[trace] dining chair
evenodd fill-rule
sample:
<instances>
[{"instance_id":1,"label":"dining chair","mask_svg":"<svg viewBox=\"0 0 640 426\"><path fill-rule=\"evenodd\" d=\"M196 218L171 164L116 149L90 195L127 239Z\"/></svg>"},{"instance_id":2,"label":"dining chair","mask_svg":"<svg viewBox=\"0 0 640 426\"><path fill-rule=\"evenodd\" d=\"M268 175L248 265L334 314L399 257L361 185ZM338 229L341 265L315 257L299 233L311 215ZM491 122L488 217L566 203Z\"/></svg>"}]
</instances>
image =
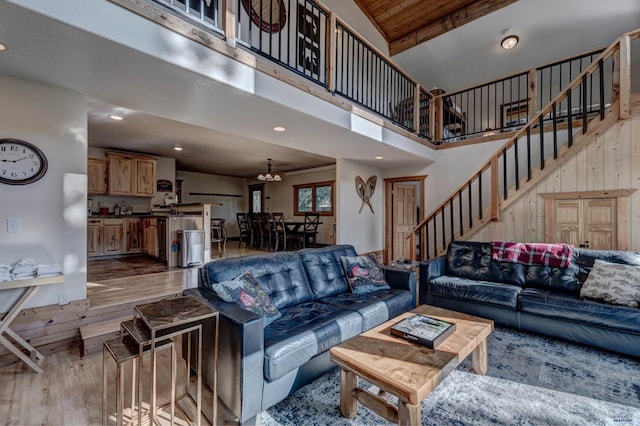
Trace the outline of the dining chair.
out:
<instances>
[{"instance_id":1,"label":"dining chair","mask_svg":"<svg viewBox=\"0 0 640 426\"><path fill-rule=\"evenodd\" d=\"M257 213L258 219L258 223L260 235L260 245L259 249L271 251L272 249L271 220L270 213Z\"/></svg>"},{"instance_id":2,"label":"dining chair","mask_svg":"<svg viewBox=\"0 0 640 426\"><path fill-rule=\"evenodd\" d=\"M239 246L240 248L242 243L244 239L246 249L248 249L250 246L253 247L253 230L250 223L248 214L240 211L237 215L237 221L239 228L240 233L239 242Z\"/></svg>"},{"instance_id":3,"label":"dining chair","mask_svg":"<svg viewBox=\"0 0 640 426\"><path fill-rule=\"evenodd\" d=\"M319 221L319 214L315 213L305 213L304 218L304 223L302 233L302 243L304 248L307 248L308 242L312 242L312 246L311 244L310 247L316 247L317 243L317 237Z\"/></svg>"},{"instance_id":4,"label":"dining chair","mask_svg":"<svg viewBox=\"0 0 640 426\"><path fill-rule=\"evenodd\" d=\"M249 225L253 235L253 241L252 248L257 249L261 247L262 243L262 236L261 229L259 221L259 217L260 213L248 213L248 219Z\"/></svg>"},{"instance_id":5,"label":"dining chair","mask_svg":"<svg viewBox=\"0 0 640 426\"><path fill-rule=\"evenodd\" d=\"M285 223L284 217L284 213L280 212L273 212L272 215L272 230L274 242L274 250L278 252L280 240L282 243L282 250L285 251L287 250L287 242L291 242L293 245L297 240L297 236L288 232ZM290 248L294 248L291 245Z\"/></svg>"},{"instance_id":6,"label":"dining chair","mask_svg":"<svg viewBox=\"0 0 640 426\"><path fill-rule=\"evenodd\" d=\"M226 243L227 237L225 225L225 219L219 218L210 218L210 224L211 244L217 243L219 257L222 257L224 252L224 257L227 258Z\"/></svg>"}]
</instances>

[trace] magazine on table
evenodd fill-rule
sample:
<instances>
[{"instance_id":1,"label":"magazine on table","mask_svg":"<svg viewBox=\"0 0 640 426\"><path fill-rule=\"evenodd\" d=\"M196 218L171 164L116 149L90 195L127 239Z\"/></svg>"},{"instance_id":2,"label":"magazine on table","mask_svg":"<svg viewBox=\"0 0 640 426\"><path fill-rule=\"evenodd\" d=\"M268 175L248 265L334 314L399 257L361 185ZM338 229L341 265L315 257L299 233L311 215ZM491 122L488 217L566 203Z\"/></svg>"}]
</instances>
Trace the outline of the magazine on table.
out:
<instances>
[{"instance_id":1,"label":"magazine on table","mask_svg":"<svg viewBox=\"0 0 640 426\"><path fill-rule=\"evenodd\" d=\"M420 344L429 348L434 349L448 337L455 332L456 327L455 323L452 323L420 314L416 314L403 320L391 327L391 334L409 341Z\"/></svg>"}]
</instances>

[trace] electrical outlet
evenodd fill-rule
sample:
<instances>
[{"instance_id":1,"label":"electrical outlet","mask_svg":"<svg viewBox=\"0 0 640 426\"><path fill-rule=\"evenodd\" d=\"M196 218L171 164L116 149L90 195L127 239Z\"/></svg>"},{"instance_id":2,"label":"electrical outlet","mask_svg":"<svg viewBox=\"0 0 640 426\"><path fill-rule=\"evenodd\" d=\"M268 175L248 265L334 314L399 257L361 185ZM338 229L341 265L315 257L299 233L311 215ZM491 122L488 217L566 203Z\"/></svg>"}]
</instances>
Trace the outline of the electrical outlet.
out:
<instances>
[{"instance_id":1,"label":"electrical outlet","mask_svg":"<svg viewBox=\"0 0 640 426\"><path fill-rule=\"evenodd\" d=\"M19 233L20 231L20 219L18 218L7 218L7 232L10 233Z\"/></svg>"},{"instance_id":2,"label":"electrical outlet","mask_svg":"<svg viewBox=\"0 0 640 426\"><path fill-rule=\"evenodd\" d=\"M63 291L58 293L58 301L59 305L66 305L70 303L69 300L68 295L67 293Z\"/></svg>"}]
</instances>

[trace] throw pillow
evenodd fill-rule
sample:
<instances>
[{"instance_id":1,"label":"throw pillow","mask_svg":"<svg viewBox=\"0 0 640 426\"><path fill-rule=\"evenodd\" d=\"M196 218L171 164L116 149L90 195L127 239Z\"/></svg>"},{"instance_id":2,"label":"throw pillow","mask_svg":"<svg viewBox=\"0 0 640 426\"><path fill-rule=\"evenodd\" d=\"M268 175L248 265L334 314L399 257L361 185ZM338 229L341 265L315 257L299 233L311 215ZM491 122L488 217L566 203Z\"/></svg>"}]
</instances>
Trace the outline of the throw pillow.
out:
<instances>
[{"instance_id":1,"label":"throw pillow","mask_svg":"<svg viewBox=\"0 0 640 426\"><path fill-rule=\"evenodd\" d=\"M352 292L352 293L357 294L367 293L378 290L391 289L385 280L383 271L378 264L375 255L370 254L365 256L340 256L340 261L342 265Z\"/></svg>"},{"instance_id":2,"label":"throw pillow","mask_svg":"<svg viewBox=\"0 0 640 426\"><path fill-rule=\"evenodd\" d=\"M580 293L581 297L599 300L609 303L627 306L636 308L640 307L640 266L627 265L607 262L596 259L592 269L582 287Z\"/></svg>"},{"instance_id":3,"label":"throw pillow","mask_svg":"<svg viewBox=\"0 0 640 426\"><path fill-rule=\"evenodd\" d=\"M239 305L244 309L248 310L263 318L264 318L264 326L266 327L276 320L281 317L281 313L273 303L266 291L260 286L251 271L247 270L232 280L220 282L213 285L213 289L220 298L229 303L235 303Z\"/></svg>"}]
</instances>

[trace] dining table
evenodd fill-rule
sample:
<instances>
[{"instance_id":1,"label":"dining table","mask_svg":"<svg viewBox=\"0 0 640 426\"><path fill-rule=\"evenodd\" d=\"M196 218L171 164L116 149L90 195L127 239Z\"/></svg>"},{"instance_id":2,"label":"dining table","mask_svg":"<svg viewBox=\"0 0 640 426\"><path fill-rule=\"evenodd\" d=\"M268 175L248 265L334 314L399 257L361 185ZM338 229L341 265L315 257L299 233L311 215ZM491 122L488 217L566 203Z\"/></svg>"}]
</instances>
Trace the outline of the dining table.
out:
<instances>
[{"instance_id":1,"label":"dining table","mask_svg":"<svg viewBox=\"0 0 640 426\"><path fill-rule=\"evenodd\" d=\"M287 233L296 234L296 233L300 233L300 229L304 226L305 222L304 220L296 219L285 219L284 221L284 225L285 225L287 229ZM321 222L317 222L318 226L324 223L320 221Z\"/></svg>"}]
</instances>

